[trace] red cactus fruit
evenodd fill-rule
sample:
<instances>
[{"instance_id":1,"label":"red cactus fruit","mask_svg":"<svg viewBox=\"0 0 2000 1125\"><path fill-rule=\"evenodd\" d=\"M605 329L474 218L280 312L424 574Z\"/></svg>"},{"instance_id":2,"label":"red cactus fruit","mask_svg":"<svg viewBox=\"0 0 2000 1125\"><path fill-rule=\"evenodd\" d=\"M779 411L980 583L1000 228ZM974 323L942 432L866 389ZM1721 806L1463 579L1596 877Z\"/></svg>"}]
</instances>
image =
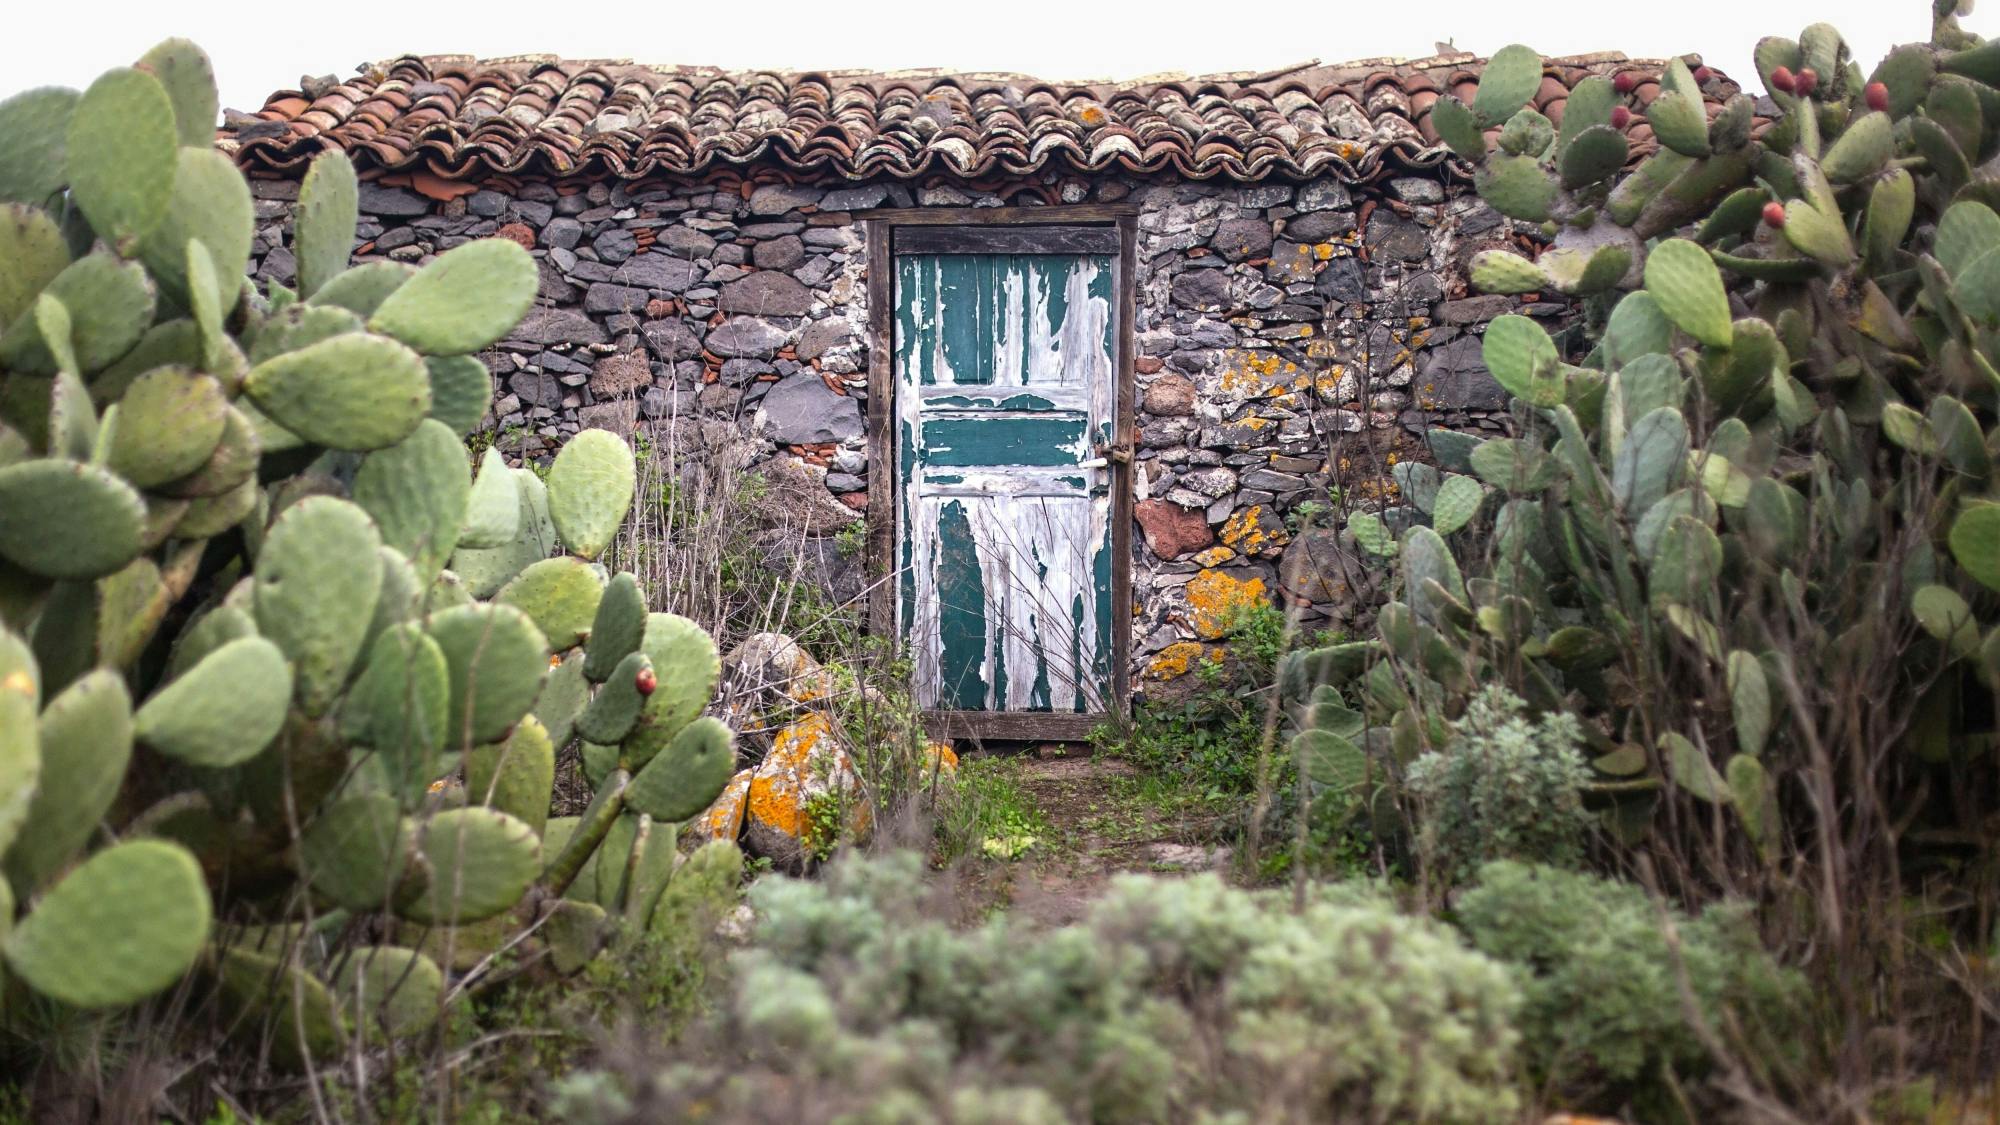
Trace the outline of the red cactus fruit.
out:
<instances>
[{"instance_id":1,"label":"red cactus fruit","mask_svg":"<svg viewBox=\"0 0 2000 1125\"><path fill-rule=\"evenodd\" d=\"M1762 216L1764 222L1769 226L1775 229L1780 229L1785 225L1786 213L1784 205L1776 201L1771 201L1764 206Z\"/></svg>"},{"instance_id":2,"label":"red cactus fruit","mask_svg":"<svg viewBox=\"0 0 2000 1125\"><path fill-rule=\"evenodd\" d=\"M1797 74L1794 80L1797 95L1801 97L1810 97L1817 88L1818 77L1815 71L1810 68L1803 68Z\"/></svg>"},{"instance_id":3,"label":"red cactus fruit","mask_svg":"<svg viewBox=\"0 0 2000 1125\"><path fill-rule=\"evenodd\" d=\"M1770 76L1770 84L1774 90L1787 93L1794 93L1796 89L1795 78L1791 70L1783 65L1774 69Z\"/></svg>"},{"instance_id":4,"label":"red cactus fruit","mask_svg":"<svg viewBox=\"0 0 2000 1125\"><path fill-rule=\"evenodd\" d=\"M1705 84L1713 77L1714 73L1712 69L1705 65L1696 67L1693 71L1692 75L1697 84Z\"/></svg>"},{"instance_id":5,"label":"red cactus fruit","mask_svg":"<svg viewBox=\"0 0 2000 1125\"><path fill-rule=\"evenodd\" d=\"M643 696L650 696L657 687L657 678L653 669L649 667L639 669L635 676L635 689Z\"/></svg>"},{"instance_id":6,"label":"red cactus fruit","mask_svg":"<svg viewBox=\"0 0 2000 1125\"><path fill-rule=\"evenodd\" d=\"M1622 105L1613 107L1610 117L1610 124L1614 129L1623 130L1628 126L1632 116L1628 108Z\"/></svg>"},{"instance_id":7,"label":"red cactus fruit","mask_svg":"<svg viewBox=\"0 0 2000 1125\"><path fill-rule=\"evenodd\" d=\"M1621 71L1615 75L1613 80L1614 88L1619 94L1630 94L1637 85L1637 76L1631 71Z\"/></svg>"},{"instance_id":8,"label":"red cactus fruit","mask_svg":"<svg viewBox=\"0 0 2000 1125\"><path fill-rule=\"evenodd\" d=\"M1889 105L1889 92L1886 84L1878 81L1869 83L1864 90L1864 96L1866 103L1871 110L1878 112L1887 112Z\"/></svg>"}]
</instances>

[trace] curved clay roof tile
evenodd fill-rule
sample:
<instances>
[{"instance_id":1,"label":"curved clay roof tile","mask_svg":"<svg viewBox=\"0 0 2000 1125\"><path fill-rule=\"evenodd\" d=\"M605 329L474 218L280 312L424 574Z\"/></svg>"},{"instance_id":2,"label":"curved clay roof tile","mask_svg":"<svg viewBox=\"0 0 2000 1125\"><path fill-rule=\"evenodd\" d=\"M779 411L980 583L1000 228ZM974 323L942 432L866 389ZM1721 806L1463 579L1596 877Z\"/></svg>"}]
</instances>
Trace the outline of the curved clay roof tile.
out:
<instances>
[{"instance_id":1,"label":"curved clay roof tile","mask_svg":"<svg viewBox=\"0 0 2000 1125\"><path fill-rule=\"evenodd\" d=\"M1056 83L1015 75L728 72L534 56L485 61L448 55L399 58L368 68L312 98L288 89L270 97L257 117L287 126L284 136L247 128L220 140L221 147L248 168L294 176L323 147L346 147L362 164L388 169L420 168L448 178L520 173L698 177L757 164L845 178L1022 175L1053 169L1074 175L1111 169L1243 180L1322 175L1362 180L1396 168L1434 168L1453 159L1437 142L1429 111L1443 89L1469 100L1480 64L1463 56L1406 63L1296 67L1268 77L1229 75L1123 83ZM1653 80L1639 90L1641 106L1656 92L1659 65L1599 54L1551 61L1534 101L1555 117L1576 81L1629 68ZM1736 87L1720 77L1709 84L1710 114Z\"/></svg>"}]
</instances>

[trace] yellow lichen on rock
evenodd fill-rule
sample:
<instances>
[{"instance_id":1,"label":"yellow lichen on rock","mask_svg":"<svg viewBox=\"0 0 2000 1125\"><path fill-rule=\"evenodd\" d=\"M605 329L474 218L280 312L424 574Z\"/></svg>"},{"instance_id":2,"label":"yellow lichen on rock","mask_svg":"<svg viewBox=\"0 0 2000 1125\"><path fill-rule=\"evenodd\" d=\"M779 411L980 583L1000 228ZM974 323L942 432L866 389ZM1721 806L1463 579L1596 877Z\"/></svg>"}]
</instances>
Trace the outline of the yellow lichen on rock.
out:
<instances>
[{"instance_id":1,"label":"yellow lichen on rock","mask_svg":"<svg viewBox=\"0 0 2000 1125\"><path fill-rule=\"evenodd\" d=\"M1222 543L1246 555L1258 555L1276 552L1289 542L1290 536L1281 523L1269 513L1265 505L1254 504L1233 513L1225 523L1219 535Z\"/></svg>"},{"instance_id":2,"label":"yellow lichen on rock","mask_svg":"<svg viewBox=\"0 0 2000 1125\"><path fill-rule=\"evenodd\" d=\"M1215 663L1222 661L1222 649L1211 649L1198 641L1178 641L1161 650L1146 665L1144 676L1151 681L1173 681L1191 673L1200 661Z\"/></svg>"},{"instance_id":3,"label":"yellow lichen on rock","mask_svg":"<svg viewBox=\"0 0 2000 1125\"><path fill-rule=\"evenodd\" d=\"M744 769L735 774L714 802L688 825L687 834L694 843L698 844L716 840L736 840L742 831L754 770Z\"/></svg>"},{"instance_id":4,"label":"yellow lichen on rock","mask_svg":"<svg viewBox=\"0 0 2000 1125\"><path fill-rule=\"evenodd\" d=\"M818 800L832 798L846 808L846 830L851 836L864 836L873 822L852 759L837 729L826 715L814 711L781 729L748 783L743 818L743 837L750 850L782 864L798 864L806 855L805 837L812 828L807 810Z\"/></svg>"},{"instance_id":5,"label":"yellow lichen on rock","mask_svg":"<svg viewBox=\"0 0 2000 1125\"><path fill-rule=\"evenodd\" d=\"M1189 582L1186 591L1192 615L1192 624L1198 636L1207 639L1219 639L1224 635L1241 609L1264 603L1267 599L1267 589L1262 577L1237 578L1221 570L1205 570Z\"/></svg>"},{"instance_id":6,"label":"yellow lichen on rock","mask_svg":"<svg viewBox=\"0 0 2000 1125\"><path fill-rule=\"evenodd\" d=\"M1231 547L1218 545L1199 552L1192 557L1194 562L1198 565L1205 568L1217 566L1232 560L1237 556L1237 552Z\"/></svg>"}]
</instances>

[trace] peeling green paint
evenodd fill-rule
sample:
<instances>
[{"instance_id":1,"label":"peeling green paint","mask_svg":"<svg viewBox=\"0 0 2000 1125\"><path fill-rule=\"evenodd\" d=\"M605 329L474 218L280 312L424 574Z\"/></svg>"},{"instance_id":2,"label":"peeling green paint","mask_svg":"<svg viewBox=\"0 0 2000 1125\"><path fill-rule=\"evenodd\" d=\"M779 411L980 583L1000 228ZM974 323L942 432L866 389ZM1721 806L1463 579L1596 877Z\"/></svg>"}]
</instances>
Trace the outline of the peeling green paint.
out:
<instances>
[{"instance_id":1,"label":"peeling green paint","mask_svg":"<svg viewBox=\"0 0 2000 1125\"><path fill-rule=\"evenodd\" d=\"M897 382L899 619L915 655L917 699L922 706L960 710L1103 711L1109 694L1110 578L1109 498L1103 471L1079 469L1112 430L1114 269L1109 255L903 255L896 259L894 368Z\"/></svg>"}]
</instances>

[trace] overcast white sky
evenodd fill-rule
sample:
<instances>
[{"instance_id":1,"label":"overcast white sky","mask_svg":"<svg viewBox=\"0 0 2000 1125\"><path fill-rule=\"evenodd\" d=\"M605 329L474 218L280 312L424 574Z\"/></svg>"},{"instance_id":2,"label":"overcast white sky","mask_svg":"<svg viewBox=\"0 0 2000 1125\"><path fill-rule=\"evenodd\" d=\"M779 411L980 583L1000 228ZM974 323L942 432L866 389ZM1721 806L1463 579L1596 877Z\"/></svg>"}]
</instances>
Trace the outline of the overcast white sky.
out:
<instances>
[{"instance_id":1,"label":"overcast white sky","mask_svg":"<svg viewBox=\"0 0 2000 1125\"><path fill-rule=\"evenodd\" d=\"M1867 4L1822 0L1421 0L1290 0L1133 3L1030 0L978 4L917 0L674 0L654 3L577 0L424 0L285 3L281 0L83 0L13 5L0 98L39 84L82 87L105 68L128 63L159 39L180 34L199 41L216 60L224 107L255 110L272 90L296 86L300 74L350 74L360 64L406 53L470 53L487 56L529 53L772 69L943 67L958 70L1011 70L1048 78L1126 78L1164 71L1193 73L1272 69L1313 58L1333 62L1387 55L1430 55L1439 39L1484 54L1518 40L1550 54L1616 49L1637 57L1697 52L1748 86L1757 85L1749 52L1763 34L1796 35L1807 23L1826 18L1840 25L1866 72L1893 45L1927 37L1927 0L1876 0ZM1984 12L1963 21L1974 31L1993 35L2000 27Z\"/></svg>"}]
</instances>

